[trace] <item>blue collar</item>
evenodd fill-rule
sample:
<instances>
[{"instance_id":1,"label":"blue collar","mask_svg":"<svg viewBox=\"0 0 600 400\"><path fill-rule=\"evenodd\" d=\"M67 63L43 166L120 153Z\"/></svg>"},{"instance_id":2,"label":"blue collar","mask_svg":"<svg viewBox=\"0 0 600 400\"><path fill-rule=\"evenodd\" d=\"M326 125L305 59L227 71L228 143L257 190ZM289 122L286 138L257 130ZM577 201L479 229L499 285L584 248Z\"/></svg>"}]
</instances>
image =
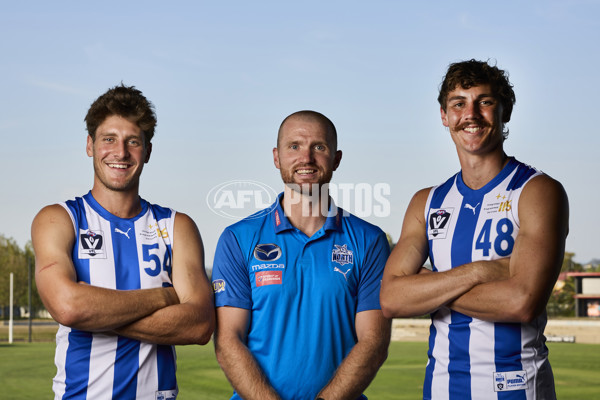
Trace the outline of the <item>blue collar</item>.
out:
<instances>
[{"instance_id":1,"label":"blue collar","mask_svg":"<svg viewBox=\"0 0 600 400\"><path fill-rule=\"evenodd\" d=\"M274 204L270 207L273 211L270 214L275 233L279 233L286 230L295 229L295 228L290 222L283 210L281 203L284 194L282 191L278 196ZM331 197L327 218L322 228L324 231L333 230L341 230L342 225L341 220L344 210L337 207L333 199Z\"/></svg>"}]
</instances>

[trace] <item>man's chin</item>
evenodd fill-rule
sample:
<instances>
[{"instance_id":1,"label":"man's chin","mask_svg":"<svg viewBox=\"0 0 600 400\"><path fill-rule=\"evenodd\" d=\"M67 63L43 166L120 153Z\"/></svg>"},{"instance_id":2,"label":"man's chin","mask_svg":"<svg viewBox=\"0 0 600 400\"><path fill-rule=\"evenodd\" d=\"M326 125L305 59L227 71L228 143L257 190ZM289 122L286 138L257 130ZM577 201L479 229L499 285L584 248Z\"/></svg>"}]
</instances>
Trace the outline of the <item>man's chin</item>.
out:
<instances>
[{"instance_id":1,"label":"man's chin","mask_svg":"<svg viewBox=\"0 0 600 400\"><path fill-rule=\"evenodd\" d=\"M311 196L322 193L322 192L327 190L328 183L324 183L320 182L316 183L305 183L289 182L284 183L288 188L297 193L303 195L307 196Z\"/></svg>"}]
</instances>

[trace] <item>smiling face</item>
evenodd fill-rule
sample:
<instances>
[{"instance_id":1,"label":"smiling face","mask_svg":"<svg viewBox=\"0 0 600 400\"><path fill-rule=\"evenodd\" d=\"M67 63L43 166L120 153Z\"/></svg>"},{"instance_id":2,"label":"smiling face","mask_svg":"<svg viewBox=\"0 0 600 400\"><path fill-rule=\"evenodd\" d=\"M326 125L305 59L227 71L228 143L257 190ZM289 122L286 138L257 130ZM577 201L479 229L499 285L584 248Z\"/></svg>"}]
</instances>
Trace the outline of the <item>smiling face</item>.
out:
<instances>
[{"instance_id":1,"label":"smiling face","mask_svg":"<svg viewBox=\"0 0 600 400\"><path fill-rule=\"evenodd\" d=\"M86 151L89 157L93 157L95 175L94 182L94 188L103 188L113 191L138 191L139 185L139 179L144 165L149 159L151 151L151 144L145 145L144 134L138 126L127 119L117 115L110 115L97 128L94 141L88 134Z\"/></svg>"},{"instance_id":2,"label":"smiling face","mask_svg":"<svg viewBox=\"0 0 600 400\"><path fill-rule=\"evenodd\" d=\"M339 165L341 158L341 151L337 150L332 135L328 131L326 126L319 120L312 118L295 117L287 120L282 127L278 143L278 147L273 149L274 161L275 165L280 171L282 180L296 191L300 190L304 194L311 194L313 185L322 185L330 182L333 173Z\"/></svg>"},{"instance_id":3,"label":"smiling face","mask_svg":"<svg viewBox=\"0 0 600 400\"><path fill-rule=\"evenodd\" d=\"M448 127L459 154L471 154L482 155L500 149L502 152L503 134L502 113L503 109L501 104L492 92L489 84L474 86L467 89L458 86L448 94L445 112L441 107L441 117L444 126Z\"/></svg>"}]
</instances>

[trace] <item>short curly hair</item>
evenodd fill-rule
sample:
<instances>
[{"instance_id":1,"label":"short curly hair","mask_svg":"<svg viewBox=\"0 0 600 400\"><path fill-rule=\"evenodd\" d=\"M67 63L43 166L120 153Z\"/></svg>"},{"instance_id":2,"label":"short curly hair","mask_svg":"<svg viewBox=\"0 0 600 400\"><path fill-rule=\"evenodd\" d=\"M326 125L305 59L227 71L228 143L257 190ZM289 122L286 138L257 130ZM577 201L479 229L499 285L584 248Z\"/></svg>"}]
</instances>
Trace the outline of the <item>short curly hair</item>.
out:
<instances>
[{"instance_id":1,"label":"short curly hair","mask_svg":"<svg viewBox=\"0 0 600 400\"><path fill-rule=\"evenodd\" d=\"M123 83L110 89L94 101L90 107L84 120L85 120L88 133L94 141L97 128L104 122L107 117L114 115L118 115L131 121L137 125L144 134L145 140L145 144L148 145L154 135L155 129L157 122L154 106L142 93L133 86L126 86Z\"/></svg>"},{"instance_id":2,"label":"short curly hair","mask_svg":"<svg viewBox=\"0 0 600 400\"><path fill-rule=\"evenodd\" d=\"M448 94L459 86L465 89L484 84L489 84L493 93L503 106L502 122L509 122L516 99L513 87L508 78L508 73L494 65L491 65L487 62L472 59L470 60L450 64L446 74L440 86L438 100L441 107L446 112Z\"/></svg>"}]
</instances>

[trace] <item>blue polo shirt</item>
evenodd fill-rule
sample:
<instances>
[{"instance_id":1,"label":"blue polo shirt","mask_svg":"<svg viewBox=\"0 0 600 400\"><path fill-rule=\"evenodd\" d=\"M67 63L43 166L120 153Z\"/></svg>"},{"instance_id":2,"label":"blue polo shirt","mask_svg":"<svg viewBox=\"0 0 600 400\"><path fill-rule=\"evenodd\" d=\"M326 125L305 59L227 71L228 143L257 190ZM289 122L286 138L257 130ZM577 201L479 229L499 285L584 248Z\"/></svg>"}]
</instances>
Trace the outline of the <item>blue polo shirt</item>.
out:
<instances>
[{"instance_id":1,"label":"blue polo shirt","mask_svg":"<svg viewBox=\"0 0 600 400\"><path fill-rule=\"evenodd\" d=\"M310 238L292 225L286 217L280 204L281 195L271 207L226 228L219 240L214 260L212 279L217 307L230 306L250 310L251 314L247 345L271 384L283 399L313 399L332 377L336 369L356 343L355 314L362 311L380 309L379 296L382 274L389 252L387 237L381 229L332 205L324 226ZM233 399L241 398L234 393Z\"/></svg>"}]
</instances>

